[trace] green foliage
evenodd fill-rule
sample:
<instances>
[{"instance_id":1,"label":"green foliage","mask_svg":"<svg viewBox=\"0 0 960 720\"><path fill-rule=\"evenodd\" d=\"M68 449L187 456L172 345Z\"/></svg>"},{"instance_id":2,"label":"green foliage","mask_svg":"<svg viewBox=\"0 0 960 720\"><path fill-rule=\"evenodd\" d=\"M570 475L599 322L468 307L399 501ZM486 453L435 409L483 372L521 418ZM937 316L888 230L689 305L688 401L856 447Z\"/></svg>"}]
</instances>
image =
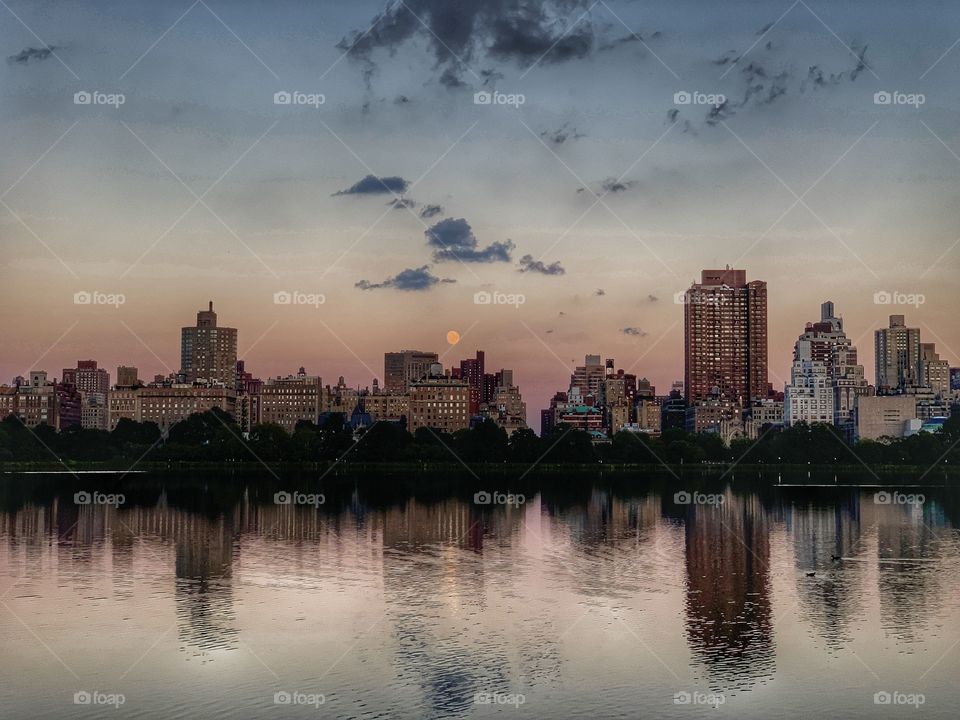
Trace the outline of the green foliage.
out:
<instances>
[{"instance_id":1,"label":"green foliage","mask_svg":"<svg viewBox=\"0 0 960 720\"><path fill-rule=\"evenodd\" d=\"M881 442L864 441L847 446L837 428L823 424L801 424L764 433L758 441L737 437L727 448L715 433L689 434L673 428L656 437L622 431L606 442L594 443L586 432L559 425L549 436L540 438L530 429L517 430L510 435L490 419L451 435L420 427L413 436L397 423L380 422L356 435L341 414L330 414L321 425L300 421L291 435L275 424L254 426L246 438L231 416L217 409L193 415L176 425L163 438L156 424L121 419L112 433L74 428L59 433L45 424L29 430L13 415L0 422L0 461L19 462L152 461L245 462L395 462L448 463L584 464L609 463L654 465L700 463L850 465L903 465L927 467L935 463L960 464L960 417L952 417L940 432Z\"/></svg>"}]
</instances>

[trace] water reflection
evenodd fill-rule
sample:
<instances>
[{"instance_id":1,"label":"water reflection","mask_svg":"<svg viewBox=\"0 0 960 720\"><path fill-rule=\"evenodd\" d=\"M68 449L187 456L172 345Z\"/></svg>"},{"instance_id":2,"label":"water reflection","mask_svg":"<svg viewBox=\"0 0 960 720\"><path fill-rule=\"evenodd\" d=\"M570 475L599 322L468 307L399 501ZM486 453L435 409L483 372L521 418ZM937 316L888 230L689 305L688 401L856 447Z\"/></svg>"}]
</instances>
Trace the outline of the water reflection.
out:
<instances>
[{"instance_id":1,"label":"water reflection","mask_svg":"<svg viewBox=\"0 0 960 720\"><path fill-rule=\"evenodd\" d=\"M468 492L443 497L383 496L362 487L331 494L320 507L272 504L272 492L232 487L225 499L161 489L142 493L124 506L77 506L60 493L0 507L0 589L30 621L63 612L62 600L47 600L49 582L87 602L108 600L128 618L140 613L143 593L172 603L179 653L204 658L244 656L244 640L271 611L272 597L300 597L307 606L339 597L367 613L358 619L304 628L305 637L334 644L347 660L321 673L328 662L311 661L309 673L333 685L343 715L391 712L374 699L380 693L403 707L402 715L461 717L475 713L474 694L486 692L554 693L571 709L591 696L567 697L569 682L588 672L594 685L603 686L605 673L628 672L645 653L644 647L607 636L617 625L604 614L617 609L644 637L670 638L669 646L656 646L667 678L621 680L603 696L610 714L627 712L639 695L669 703L670 676L736 697L783 678L798 638L785 643L781 621L811 638L815 661L830 656L855 684L873 680L848 658L857 641L900 654L929 653L943 635L957 632L960 540L957 497L949 491L929 491L924 505L878 505L870 492L839 488L826 497L795 490L714 488L720 503L677 505L672 488L596 486L531 492L525 506L477 506ZM362 665L386 660L389 675L365 676ZM243 607L254 596L259 610ZM310 621L304 610L294 620Z\"/></svg>"}]
</instances>

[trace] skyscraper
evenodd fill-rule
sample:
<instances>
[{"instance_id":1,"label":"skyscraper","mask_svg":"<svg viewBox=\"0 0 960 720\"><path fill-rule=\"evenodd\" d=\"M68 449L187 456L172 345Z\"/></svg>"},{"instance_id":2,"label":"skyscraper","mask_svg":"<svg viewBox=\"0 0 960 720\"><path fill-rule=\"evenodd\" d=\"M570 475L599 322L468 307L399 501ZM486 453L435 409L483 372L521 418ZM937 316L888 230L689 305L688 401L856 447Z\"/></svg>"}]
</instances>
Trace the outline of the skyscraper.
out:
<instances>
[{"instance_id":1,"label":"skyscraper","mask_svg":"<svg viewBox=\"0 0 960 720\"><path fill-rule=\"evenodd\" d=\"M237 332L235 328L217 326L217 316L210 301L208 310L198 312L196 327L183 327L181 333L181 371L186 377L187 382L204 380L212 384L220 384L234 389L236 382L237 342Z\"/></svg>"},{"instance_id":2,"label":"skyscraper","mask_svg":"<svg viewBox=\"0 0 960 720\"><path fill-rule=\"evenodd\" d=\"M688 404L712 398L729 401L744 406L752 399L766 397L768 393L767 307L767 287L764 281L746 281L746 271L728 268L721 270L702 270L701 283L694 283L683 295L685 328L685 396Z\"/></svg>"},{"instance_id":3,"label":"skyscraper","mask_svg":"<svg viewBox=\"0 0 960 720\"><path fill-rule=\"evenodd\" d=\"M827 301L821 304L821 317L818 322L807 323L804 333L799 336L795 344L791 381L785 388L784 424L823 422L845 427L851 434L857 397L869 393L869 386L864 376L863 366L857 364L857 350L844 332L842 318L836 317L833 302Z\"/></svg>"},{"instance_id":4,"label":"skyscraper","mask_svg":"<svg viewBox=\"0 0 960 720\"><path fill-rule=\"evenodd\" d=\"M920 328L906 328L904 315L889 315L889 328L880 329L875 332L876 372L876 386L878 394L891 393L908 385L917 385L919 380L920 344Z\"/></svg>"}]
</instances>

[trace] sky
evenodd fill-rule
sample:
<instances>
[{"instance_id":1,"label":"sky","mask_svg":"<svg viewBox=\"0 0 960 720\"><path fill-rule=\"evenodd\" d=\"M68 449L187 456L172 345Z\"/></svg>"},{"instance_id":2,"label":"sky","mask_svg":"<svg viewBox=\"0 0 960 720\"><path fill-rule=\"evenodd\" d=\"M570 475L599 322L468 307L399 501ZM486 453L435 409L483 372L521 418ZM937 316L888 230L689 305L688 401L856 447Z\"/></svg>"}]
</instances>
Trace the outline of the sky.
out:
<instances>
[{"instance_id":1,"label":"sky","mask_svg":"<svg viewBox=\"0 0 960 720\"><path fill-rule=\"evenodd\" d=\"M139 366L143 378L178 370L179 332L212 299L221 324L239 328L239 354L258 377L293 373L302 365L328 382L366 386L382 375L385 350L436 350L448 366L484 348L489 371L512 367L532 422L586 354L599 354L652 381L661 393L682 376L682 306L673 300L706 268L732 265L769 284L770 382L781 391L789 373L793 341L832 299L873 381L873 332L897 312L955 366L960 364L960 324L956 319L960 262L960 103L953 80L960 68L960 6L934 2L637 2L622 0L408 0L404 2L77 2L4 0L0 5L0 250L0 320L4 328L0 383L37 368L56 376L80 359Z\"/></svg>"}]
</instances>

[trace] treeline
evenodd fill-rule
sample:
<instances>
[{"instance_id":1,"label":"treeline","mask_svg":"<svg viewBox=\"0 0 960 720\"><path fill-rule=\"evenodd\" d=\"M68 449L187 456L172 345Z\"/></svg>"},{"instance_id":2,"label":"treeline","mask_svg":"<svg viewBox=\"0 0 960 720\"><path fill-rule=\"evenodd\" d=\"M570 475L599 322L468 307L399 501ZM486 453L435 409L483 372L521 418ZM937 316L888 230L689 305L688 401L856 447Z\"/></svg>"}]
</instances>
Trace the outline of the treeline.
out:
<instances>
[{"instance_id":1,"label":"treeline","mask_svg":"<svg viewBox=\"0 0 960 720\"><path fill-rule=\"evenodd\" d=\"M340 415L331 415L323 425L300 421L292 435L276 425L266 424L254 427L246 440L232 417L218 410L193 415L171 428L165 438L156 424L121 420L113 432L74 428L59 433L44 424L30 431L12 415L0 422L0 462L95 462L99 461L190 462L274 462L415 463L626 464L692 464L707 463L848 465L896 465L929 466L935 463L960 464L960 417L952 417L938 434L925 433L884 443L863 441L851 446L845 444L834 427L827 425L802 425L765 432L758 441L737 438L728 447L713 433L690 434L672 429L657 438L625 432L617 433L609 443L594 444L586 433L561 426L542 439L529 429L515 431L511 436L489 419L472 429L446 434L422 428L412 435L398 425L381 421L357 436Z\"/></svg>"}]
</instances>

